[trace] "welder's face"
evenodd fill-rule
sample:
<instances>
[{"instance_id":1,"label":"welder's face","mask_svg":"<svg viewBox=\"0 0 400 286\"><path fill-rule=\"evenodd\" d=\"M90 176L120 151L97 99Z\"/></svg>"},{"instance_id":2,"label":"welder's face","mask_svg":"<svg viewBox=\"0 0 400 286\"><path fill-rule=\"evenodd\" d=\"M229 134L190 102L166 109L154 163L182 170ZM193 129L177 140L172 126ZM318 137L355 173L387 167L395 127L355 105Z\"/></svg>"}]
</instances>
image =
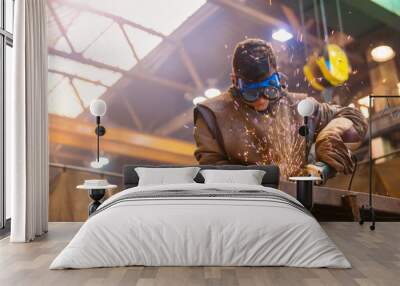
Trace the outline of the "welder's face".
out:
<instances>
[{"instance_id":1,"label":"welder's face","mask_svg":"<svg viewBox=\"0 0 400 286\"><path fill-rule=\"evenodd\" d=\"M261 112L266 111L271 101L279 98L279 93L281 88L279 75L276 71L272 71L265 76L264 80L259 82L247 83L240 79L241 78L236 77L235 84L238 88L240 92L240 96L245 103L253 108L257 111Z\"/></svg>"},{"instance_id":2,"label":"welder's face","mask_svg":"<svg viewBox=\"0 0 400 286\"><path fill-rule=\"evenodd\" d=\"M250 103L251 102L246 102L246 104L247 104L253 108L257 111L262 112L267 110L270 101L266 98L264 97L260 97L259 99L254 102Z\"/></svg>"}]
</instances>

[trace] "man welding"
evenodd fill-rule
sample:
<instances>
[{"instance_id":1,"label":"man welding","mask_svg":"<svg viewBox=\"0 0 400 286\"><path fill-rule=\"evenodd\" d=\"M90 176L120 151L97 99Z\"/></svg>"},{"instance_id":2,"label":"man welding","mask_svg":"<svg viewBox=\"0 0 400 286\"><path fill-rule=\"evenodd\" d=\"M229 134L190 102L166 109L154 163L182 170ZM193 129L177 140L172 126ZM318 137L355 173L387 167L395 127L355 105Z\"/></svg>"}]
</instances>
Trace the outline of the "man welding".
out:
<instances>
[{"instance_id":1,"label":"man welding","mask_svg":"<svg viewBox=\"0 0 400 286\"><path fill-rule=\"evenodd\" d=\"M283 177L312 174L320 176L323 182L337 172L347 174L353 171L355 164L351 152L360 146L362 140L366 134L367 126L365 119L359 110L349 107L344 107L317 102L314 98L309 98L314 105L314 111L309 120L309 133L308 138L315 143L315 159L306 161L306 139L297 132L303 124L303 117L297 113L297 104L308 96L304 94L295 94L287 91L283 80L277 69L276 59L271 46L261 39L247 39L237 44L234 52L232 66L232 86L224 93L217 97L208 100L197 105L194 111L194 135L197 146L195 156L200 164L223 164L258 165L275 164L279 166Z\"/></svg>"}]
</instances>

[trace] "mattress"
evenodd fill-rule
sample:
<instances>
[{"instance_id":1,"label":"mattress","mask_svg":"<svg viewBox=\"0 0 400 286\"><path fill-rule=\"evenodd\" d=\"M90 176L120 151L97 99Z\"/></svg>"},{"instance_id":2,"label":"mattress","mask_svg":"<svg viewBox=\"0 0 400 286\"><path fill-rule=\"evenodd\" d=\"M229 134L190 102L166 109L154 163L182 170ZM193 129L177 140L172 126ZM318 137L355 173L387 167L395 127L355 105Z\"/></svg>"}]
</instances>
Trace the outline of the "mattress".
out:
<instances>
[{"instance_id":1,"label":"mattress","mask_svg":"<svg viewBox=\"0 0 400 286\"><path fill-rule=\"evenodd\" d=\"M99 208L82 226L75 236L50 265L50 269L112 267L139 265L150 266L277 266L351 268L350 264L343 254L330 239L312 215L294 198L276 189L262 186L235 184L204 184L192 183L186 184L144 186L127 189L109 198Z\"/></svg>"}]
</instances>

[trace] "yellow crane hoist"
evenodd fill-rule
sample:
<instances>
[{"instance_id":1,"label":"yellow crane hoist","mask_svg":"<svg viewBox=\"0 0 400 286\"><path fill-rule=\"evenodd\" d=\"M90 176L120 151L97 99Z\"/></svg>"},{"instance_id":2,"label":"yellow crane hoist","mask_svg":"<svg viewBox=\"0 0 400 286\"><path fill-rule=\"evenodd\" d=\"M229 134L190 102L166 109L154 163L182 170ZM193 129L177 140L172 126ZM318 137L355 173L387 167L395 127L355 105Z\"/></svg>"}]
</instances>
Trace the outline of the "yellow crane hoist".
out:
<instances>
[{"instance_id":1,"label":"yellow crane hoist","mask_svg":"<svg viewBox=\"0 0 400 286\"><path fill-rule=\"evenodd\" d=\"M306 65L304 67L304 75L311 85L311 86L317 90L322 91L326 89L343 85L348 80L351 69L346 53L342 48L335 44L327 44L320 53L316 52L312 53L308 58Z\"/></svg>"}]
</instances>

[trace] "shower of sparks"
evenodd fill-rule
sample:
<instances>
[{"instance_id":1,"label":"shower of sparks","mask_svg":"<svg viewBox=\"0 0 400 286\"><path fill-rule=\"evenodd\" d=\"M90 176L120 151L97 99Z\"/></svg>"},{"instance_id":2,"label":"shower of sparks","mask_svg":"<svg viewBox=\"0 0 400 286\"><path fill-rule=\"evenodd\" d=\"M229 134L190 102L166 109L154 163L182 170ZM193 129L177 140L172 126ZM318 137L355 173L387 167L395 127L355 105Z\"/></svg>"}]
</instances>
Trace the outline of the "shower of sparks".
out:
<instances>
[{"instance_id":1,"label":"shower of sparks","mask_svg":"<svg viewBox=\"0 0 400 286\"><path fill-rule=\"evenodd\" d=\"M282 100L277 103L278 105L275 111L271 114L272 116L267 115L266 117L273 117L270 123L269 132L266 133L267 139L270 143L267 154L272 164L278 164L283 176L287 178L289 176L298 174L304 163L304 158L305 142L304 138L299 136L298 132L299 124L295 119L298 115L295 108L290 107L287 100Z\"/></svg>"},{"instance_id":2,"label":"shower of sparks","mask_svg":"<svg viewBox=\"0 0 400 286\"><path fill-rule=\"evenodd\" d=\"M304 165L305 139L297 133L302 121L297 112L295 106L291 106L288 99L282 98L275 106L272 111L255 117L244 109L237 101L234 101L235 109L241 113L243 117L243 129L233 131L243 135L237 137L237 143L241 151L236 154L243 162L260 165L275 164L279 166L281 174L285 178L296 175L302 174L302 169Z\"/></svg>"}]
</instances>

